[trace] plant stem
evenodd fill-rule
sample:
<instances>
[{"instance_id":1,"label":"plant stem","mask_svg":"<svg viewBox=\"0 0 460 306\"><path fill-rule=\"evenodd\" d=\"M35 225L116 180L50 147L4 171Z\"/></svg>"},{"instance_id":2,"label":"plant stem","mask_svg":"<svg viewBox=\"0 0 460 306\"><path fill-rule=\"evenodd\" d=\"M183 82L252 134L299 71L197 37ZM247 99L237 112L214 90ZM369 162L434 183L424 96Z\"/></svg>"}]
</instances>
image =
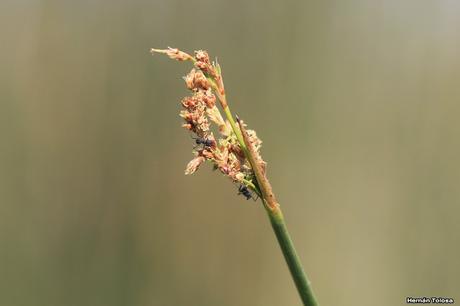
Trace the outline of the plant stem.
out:
<instances>
[{"instance_id":1,"label":"plant stem","mask_svg":"<svg viewBox=\"0 0 460 306\"><path fill-rule=\"evenodd\" d=\"M310 283L304 271L287 228L281 209L278 207L274 210L267 209L267 213L281 249L294 281L300 296L305 306L317 306L318 303L315 297Z\"/></svg>"},{"instance_id":2,"label":"plant stem","mask_svg":"<svg viewBox=\"0 0 460 306\"><path fill-rule=\"evenodd\" d=\"M202 71L216 94L234 133L238 141L254 172L255 177L251 180L243 179L242 183L254 190L261 199L264 207L267 213L281 249L304 306L318 306L317 302L308 279L303 269L286 226L282 212L266 176L265 169L265 165L258 152L254 147L242 122L236 117L239 126L237 126L227 103L223 81L220 67L217 62L210 65L207 53L202 51L201 57L206 59L197 66L197 59L188 54L177 49L171 48L164 50L160 50L151 48L151 52L167 54L169 57L180 61L189 60Z\"/></svg>"},{"instance_id":3,"label":"plant stem","mask_svg":"<svg viewBox=\"0 0 460 306\"><path fill-rule=\"evenodd\" d=\"M216 66L219 68L215 70L218 80L206 74L207 79L210 83L220 102L222 108L228 120L237 139L245 155L248 156L249 154L248 149L243 139L242 132L238 129L234 119L227 102L224 86L220 69L220 66Z\"/></svg>"},{"instance_id":4,"label":"plant stem","mask_svg":"<svg viewBox=\"0 0 460 306\"><path fill-rule=\"evenodd\" d=\"M265 169L259 164L257 152L250 141L247 132L239 118L237 117L238 127L236 124L227 103L222 77L219 68L218 73L218 79L213 79L208 77L218 97L222 107L236 137L243 151L250 163L255 175L255 184L251 182L245 182L245 184L253 189L261 198L270 220L272 226L283 254L304 306L319 306L313 292L309 281L304 271L287 228L282 212L273 192L270 184L265 174Z\"/></svg>"},{"instance_id":5,"label":"plant stem","mask_svg":"<svg viewBox=\"0 0 460 306\"><path fill-rule=\"evenodd\" d=\"M262 167L259 163L257 157L257 152L250 141L246 130L241 121L237 118L242 137L246 145L248 154L247 156L255 173L257 184L262 195L262 201L269 217L273 229L294 281L300 296L303 302L304 306L317 306L318 304L314 295L309 281L303 269L299 258L295 250L294 245L287 229L282 212L274 194L271 185L268 180Z\"/></svg>"},{"instance_id":6,"label":"plant stem","mask_svg":"<svg viewBox=\"0 0 460 306\"><path fill-rule=\"evenodd\" d=\"M231 126L236 136L238 141L246 156L248 156L248 150L243 138L241 131L238 129L234 120L231 112L228 106L228 104L224 109L224 111L228 120L229 120Z\"/></svg>"}]
</instances>

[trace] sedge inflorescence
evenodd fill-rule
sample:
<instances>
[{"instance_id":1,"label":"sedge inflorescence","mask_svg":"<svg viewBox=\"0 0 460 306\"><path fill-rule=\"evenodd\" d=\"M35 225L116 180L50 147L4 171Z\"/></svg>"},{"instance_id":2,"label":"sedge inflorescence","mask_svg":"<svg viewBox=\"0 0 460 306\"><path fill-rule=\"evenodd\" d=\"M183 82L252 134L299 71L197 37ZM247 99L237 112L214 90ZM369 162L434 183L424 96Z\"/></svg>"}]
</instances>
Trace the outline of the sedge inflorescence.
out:
<instances>
[{"instance_id":1,"label":"sedge inflorescence","mask_svg":"<svg viewBox=\"0 0 460 306\"><path fill-rule=\"evenodd\" d=\"M202 50L196 51L193 56L174 48L160 50L151 48L151 53L161 53L179 61L191 61L195 66L184 78L185 84L192 94L181 100L182 109L180 115L184 121L182 126L195 136L194 157L186 167L185 174L194 174L201 165L207 161L223 174L239 185L238 192L247 199L260 199L267 212L281 248L303 302L305 306L314 306L318 305L293 244L285 224L283 215L270 183L266 175L266 164L260 156L261 141L253 130L248 130L242 120L237 117L235 121L228 105L220 67L217 61L211 63L208 53ZM226 117L222 117L221 110Z\"/></svg>"},{"instance_id":2,"label":"sedge inflorescence","mask_svg":"<svg viewBox=\"0 0 460 306\"><path fill-rule=\"evenodd\" d=\"M185 122L181 125L193 134L196 141L196 145L193 150L194 157L188 164L185 170L185 174L194 174L202 164L207 161L212 163L213 167L229 178L234 182L247 186L254 190L255 182L254 173L245 153L244 144L239 141L236 132L241 133L236 125L232 125L228 117L230 113L227 104L220 66L217 61L211 62L208 53L202 50L196 51L193 56L174 48L162 49L151 49L151 53L162 53L167 55L171 58L180 61L193 61L194 67L184 78L186 86L192 94L182 99L180 115ZM247 130L248 140L258 154L262 142L253 130ZM216 103L218 101L227 118L223 117ZM260 164L265 168L265 163L257 153Z\"/></svg>"}]
</instances>

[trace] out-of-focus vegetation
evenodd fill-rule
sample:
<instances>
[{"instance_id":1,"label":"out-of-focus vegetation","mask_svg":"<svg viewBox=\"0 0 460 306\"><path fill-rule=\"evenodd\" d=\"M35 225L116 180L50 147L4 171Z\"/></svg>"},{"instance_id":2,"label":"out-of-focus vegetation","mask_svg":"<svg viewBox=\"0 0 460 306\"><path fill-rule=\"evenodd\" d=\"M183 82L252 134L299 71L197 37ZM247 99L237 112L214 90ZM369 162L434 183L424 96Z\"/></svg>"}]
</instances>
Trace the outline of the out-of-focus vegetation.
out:
<instances>
[{"instance_id":1,"label":"out-of-focus vegetation","mask_svg":"<svg viewBox=\"0 0 460 306\"><path fill-rule=\"evenodd\" d=\"M87 1L5 0L0 2L0 304L11 306L45 305L49 306L246 305L296 305L300 302L262 208L236 196L237 188L229 189L229 182L212 171L200 171L196 176L184 177L183 170L190 157L193 140L180 128L179 100L185 93L179 76L189 69L162 57L150 57L149 48L171 46L190 51L203 48L219 58L233 110L255 129L264 141L263 155L269 164L268 171L301 256L322 305L404 305L406 296L450 296L458 299L460 267L460 187L460 102L460 3L456 1L282 1ZM240 219L238 228L227 220Z\"/></svg>"}]
</instances>

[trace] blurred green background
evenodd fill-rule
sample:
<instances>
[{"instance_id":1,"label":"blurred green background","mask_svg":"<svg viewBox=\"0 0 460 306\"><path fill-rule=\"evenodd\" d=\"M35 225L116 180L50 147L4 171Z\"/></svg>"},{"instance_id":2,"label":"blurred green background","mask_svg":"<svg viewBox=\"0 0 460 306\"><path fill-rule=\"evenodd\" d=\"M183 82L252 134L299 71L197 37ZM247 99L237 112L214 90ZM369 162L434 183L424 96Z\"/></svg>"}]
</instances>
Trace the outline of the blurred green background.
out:
<instances>
[{"instance_id":1,"label":"blurred green background","mask_svg":"<svg viewBox=\"0 0 460 306\"><path fill-rule=\"evenodd\" d=\"M198 1L156 0L114 1L2 0L0 10L0 305L91 306L206 305L301 305L262 207L235 195L238 188L207 166L190 178L183 175L184 166L191 158L192 139L180 126L179 99L187 93L181 79L191 66L148 53L150 47L176 46L188 52L205 48L221 62L231 107L264 139L263 156L268 162L269 176L285 213L291 233L322 305L404 305L406 296L448 296L459 299L460 285L460 160L460 1L401 1Z\"/></svg>"}]
</instances>

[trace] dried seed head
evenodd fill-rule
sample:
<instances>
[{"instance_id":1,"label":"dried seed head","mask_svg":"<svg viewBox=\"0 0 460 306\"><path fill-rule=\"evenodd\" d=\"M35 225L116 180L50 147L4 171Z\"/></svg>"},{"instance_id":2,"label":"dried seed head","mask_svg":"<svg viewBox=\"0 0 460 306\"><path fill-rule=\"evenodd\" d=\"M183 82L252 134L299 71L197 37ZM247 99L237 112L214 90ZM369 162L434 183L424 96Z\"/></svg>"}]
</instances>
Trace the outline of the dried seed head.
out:
<instances>
[{"instance_id":1,"label":"dried seed head","mask_svg":"<svg viewBox=\"0 0 460 306\"><path fill-rule=\"evenodd\" d=\"M174 59L179 61L192 60L193 60L193 57L186 53L179 50L180 49L168 47L168 49L157 49L151 48L150 51L152 54L153 55L155 53L160 53L168 55L171 59Z\"/></svg>"},{"instance_id":2,"label":"dried seed head","mask_svg":"<svg viewBox=\"0 0 460 306\"><path fill-rule=\"evenodd\" d=\"M193 109L197 106L197 102L195 98L194 100L194 97L186 97L181 100L182 107L189 109Z\"/></svg>"},{"instance_id":3,"label":"dried seed head","mask_svg":"<svg viewBox=\"0 0 460 306\"><path fill-rule=\"evenodd\" d=\"M202 71L194 69L192 69L184 78L186 85L188 89L196 91L200 89L208 90L210 87L209 81L206 78Z\"/></svg>"},{"instance_id":4,"label":"dried seed head","mask_svg":"<svg viewBox=\"0 0 460 306\"><path fill-rule=\"evenodd\" d=\"M257 152L259 152L262 144L262 142L258 137L255 131L253 130L247 130L247 131L249 138L250 141L253 145Z\"/></svg>"},{"instance_id":5,"label":"dried seed head","mask_svg":"<svg viewBox=\"0 0 460 306\"><path fill-rule=\"evenodd\" d=\"M210 61L209 56L207 52L203 50L197 50L199 51L195 51L195 57L197 61L204 63L210 64Z\"/></svg>"},{"instance_id":6,"label":"dried seed head","mask_svg":"<svg viewBox=\"0 0 460 306\"><path fill-rule=\"evenodd\" d=\"M202 156L197 156L189 162L186 168L185 173L187 175L193 174L205 160L206 159Z\"/></svg>"},{"instance_id":7,"label":"dried seed head","mask_svg":"<svg viewBox=\"0 0 460 306\"><path fill-rule=\"evenodd\" d=\"M221 114L219 110L216 106L213 107L206 110L208 116L210 120L216 124L219 130L220 134L227 137L231 134L231 127L226 123Z\"/></svg>"},{"instance_id":8,"label":"dried seed head","mask_svg":"<svg viewBox=\"0 0 460 306\"><path fill-rule=\"evenodd\" d=\"M182 104L185 109L181 111L179 115L184 119L186 123L182 126L185 128L195 133L200 137L204 137L210 130L210 126L209 121L206 115L206 106L203 101L198 100L194 97L187 97L182 100Z\"/></svg>"},{"instance_id":9,"label":"dried seed head","mask_svg":"<svg viewBox=\"0 0 460 306\"><path fill-rule=\"evenodd\" d=\"M194 130L193 129L193 125L189 123L186 123L182 124L182 127L190 131Z\"/></svg>"},{"instance_id":10,"label":"dried seed head","mask_svg":"<svg viewBox=\"0 0 460 306\"><path fill-rule=\"evenodd\" d=\"M197 146L194 147L195 156L186 167L185 174L192 174L207 160L213 163L214 167L234 181L245 185L254 178L254 172L242 149L229 121L224 119L216 105L216 94L224 108L226 104L224 86L218 61L211 63L208 53L203 50L195 51L194 57L175 48L169 48L164 50L151 49L151 52L167 54L170 58L181 61L188 60L193 61L195 66L184 78L187 88L193 91L193 96L183 98L181 102L183 109L179 114L184 120L183 127L197 136L196 140ZM265 163L258 153L262 143L254 131L247 131L249 140L257 153L257 159L262 167L265 168ZM210 123L215 123L222 137L216 139L210 130Z\"/></svg>"},{"instance_id":11,"label":"dried seed head","mask_svg":"<svg viewBox=\"0 0 460 306\"><path fill-rule=\"evenodd\" d=\"M216 96L213 94L211 89L208 89L204 94L203 100L209 109L215 107L216 100Z\"/></svg>"},{"instance_id":12,"label":"dried seed head","mask_svg":"<svg viewBox=\"0 0 460 306\"><path fill-rule=\"evenodd\" d=\"M199 90L195 93L194 97L198 100L202 101L208 108L212 108L215 106L216 98L211 89L209 89L205 91L203 90Z\"/></svg>"},{"instance_id":13,"label":"dried seed head","mask_svg":"<svg viewBox=\"0 0 460 306\"><path fill-rule=\"evenodd\" d=\"M213 160L215 159L214 153L208 150L204 149L198 151L199 155L205 157L206 159Z\"/></svg>"},{"instance_id":14,"label":"dried seed head","mask_svg":"<svg viewBox=\"0 0 460 306\"><path fill-rule=\"evenodd\" d=\"M195 71L193 68L184 78L184 80L188 89L194 89L195 85L194 83L195 75Z\"/></svg>"},{"instance_id":15,"label":"dried seed head","mask_svg":"<svg viewBox=\"0 0 460 306\"><path fill-rule=\"evenodd\" d=\"M195 51L195 57L196 61L195 62L195 66L205 73L213 77L217 75L217 74L214 67L211 63L207 52L202 50L197 50L199 51Z\"/></svg>"}]
</instances>

